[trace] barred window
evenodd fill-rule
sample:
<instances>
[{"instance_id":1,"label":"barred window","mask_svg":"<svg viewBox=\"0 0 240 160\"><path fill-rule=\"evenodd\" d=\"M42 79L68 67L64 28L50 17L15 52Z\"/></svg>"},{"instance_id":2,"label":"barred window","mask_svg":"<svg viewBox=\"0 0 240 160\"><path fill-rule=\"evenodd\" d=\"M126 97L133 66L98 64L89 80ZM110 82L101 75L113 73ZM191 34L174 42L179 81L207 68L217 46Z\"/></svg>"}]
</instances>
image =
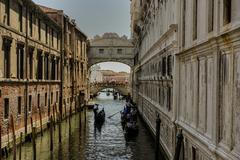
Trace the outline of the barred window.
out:
<instances>
[{"instance_id":1,"label":"barred window","mask_svg":"<svg viewBox=\"0 0 240 160\"><path fill-rule=\"evenodd\" d=\"M166 67L166 57L163 57L162 64L162 76L166 76L166 72L167 68Z\"/></svg>"},{"instance_id":2,"label":"barred window","mask_svg":"<svg viewBox=\"0 0 240 160\"><path fill-rule=\"evenodd\" d=\"M172 76L172 64L173 66L172 57L170 54L167 59L167 66L168 76Z\"/></svg>"}]
</instances>

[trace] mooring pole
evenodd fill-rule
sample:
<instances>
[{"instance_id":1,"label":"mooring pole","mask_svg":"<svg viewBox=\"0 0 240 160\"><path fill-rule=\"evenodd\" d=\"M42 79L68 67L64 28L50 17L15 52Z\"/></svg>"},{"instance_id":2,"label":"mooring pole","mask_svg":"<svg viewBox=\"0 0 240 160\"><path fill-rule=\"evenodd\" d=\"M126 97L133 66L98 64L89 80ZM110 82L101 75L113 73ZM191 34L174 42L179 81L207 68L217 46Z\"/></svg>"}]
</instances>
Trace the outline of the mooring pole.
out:
<instances>
[{"instance_id":1,"label":"mooring pole","mask_svg":"<svg viewBox=\"0 0 240 160\"><path fill-rule=\"evenodd\" d=\"M156 130L155 145L155 160L158 160L159 158L159 150L160 136L160 125L161 121L159 117L159 115L158 113L156 120Z\"/></svg>"},{"instance_id":2,"label":"mooring pole","mask_svg":"<svg viewBox=\"0 0 240 160\"><path fill-rule=\"evenodd\" d=\"M41 136L43 136L43 132L42 121L42 116L40 107L38 108L39 110L39 114L40 122Z\"/></svg>"},{"instance_id":3,"label":"mooring pole","mask_svg":"<svg viewBox=\"0 0 240 160\"><path fill-rule=\"evenodd\" d=\"M23 133L21 131L20 135L20 139L19 148L19 160L21 160L21 156L22 144L22 137Z\"/></svg>"},{"instance_id":4,"label":"mooring pole","mask_svg":"<svg viewBox=\"0 0 240 160\"><path fill-rule=\"evenodd\" d=\"M33 127L32 134L32 139L33 143L32 141L33 145L33 160L36 160L36 139L35 141L36 135L35 137L36 131L36 129L37 128Z\"/></svg>"},{"instance_id":5,"label":"mooring pole","mask_svg":"<svg viewBox=\"0 0 240 160\"><path fill-rule=\"evenodd\" d=\"M11 124L13 139L13 160L16 160L16 156L17 158L16 153L16 141L15 128L14 124L13 115L11 115Z\"/></svg>"},{"instance_id":6,"label":"mooring pole","mask_svg":"<svg viewBox=\"0 0 240 160\"><path fill-rule=\"evenodd\" d=\"M50 151L53 151L53 118L51 115L50 120Z\"/></svg>"},{"instance_id":7,"label":"mooring pole","mask_svg":"<svg viewBox=\"0 0 240 160\"><path fill-rule=\"evenodd\" d=\"M182 131L181 129L179 133L177 136L177 144L174 157L174 160L179 160L180 158L181 149L183 140L183 136Z\"/></svg>"},{"instance_id":8,"label":"mooring pole","mask_svg":"<svg viewBox=\"0 0 240 160\"><path fill-rule=\"evenodd\" d=\"M0 160L2 159L2 142L1 140L2 134L1 135L2 130L1 132L2 128L0 123Z\"/></svg>"},{"instance_id":9,"label":"mooring pole","mask_svg":"<svg viewBox=\"0 0 240 160\"><path fill-rule=\"evenodd\" d=\"M32 136L32 142L33 156L33 160L36 160L36 149L35 136L35 127L33 125L33 120L31 116L31 122Z\"/></svg>"},{"instance_id":10,"label":"mooring pole","mask_svg":"<svg viewBox=\"0 0 240 160\"><path fill-rule=\"evenodd\" d=\"M80 107L79 116L79 127L81 131L81 126L82 124L81 125L82 119L81 121L82 116L81 118L82 111L81 113L81 109Z\"/></svg>"},{"instance_id":11,"label":"mooring pole","mask_svg":"<svg viewBox=\"0 0 240 160\"><path fill-rule=\"evenodd\" d=\"M84 111L85 117L85 125L87 120L87 119L86 115L87 116L86 103L86 101L84 101L84 107L85 113Z\"/></svg>"},{"instance_id":12,"label":"mooring pole","mask_svg":"<svg viewBox=\"0 0 240 160\"><path fill-rule=\"evenodd\" d=\"M59 125L58 123L59 129L59 143L63 142L62 141L61 135L62 137L61 132L61 114L59 112L59 120L58 118L59 122Z\"/></svg>"}]
</instances>

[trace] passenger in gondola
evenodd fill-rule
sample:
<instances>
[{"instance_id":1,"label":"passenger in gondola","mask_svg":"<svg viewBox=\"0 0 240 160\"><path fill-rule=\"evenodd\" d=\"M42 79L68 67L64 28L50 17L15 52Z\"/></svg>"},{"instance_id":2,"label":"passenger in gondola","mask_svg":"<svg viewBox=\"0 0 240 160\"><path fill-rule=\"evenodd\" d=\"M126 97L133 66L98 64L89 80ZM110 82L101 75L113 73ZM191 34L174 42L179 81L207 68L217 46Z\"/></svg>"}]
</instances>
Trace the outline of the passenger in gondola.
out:
<instances>
[{"instance_id":1,"label":"passenger in gondola","mask_svg":"<svg viewBox=\"0 0 240 160\"><path fill-rule=\"evenodd\" d=\"M126 100L127 104L129 102L131 102L131 96L129 92L128 95L126 96Z\"/></svg>"},{"instance_id":2,"label":"passenger in gondola","mask_svg":"<svg viewBox=\"0 0 240 160\"><path fill-rule=\"evenodd\" d=\"M131 105L128 101L126 104L126 107L127 113L130 113L131 109Z\"/></svg>"},{"instance_id":3,"label":"passenger in gondola","mask_svg":"<svg viewBox=\"0 0 240 160\"><path fill-rule=\"evenodd\" d=\"M97 113L98 109L98 104L95 104L93 110L95 114Z\"/></svg>"},{"instance_id":4,"label":"passenger in gondola","mask_svg":"<svg viewBox=\"0 0 240 160\"><path fill-rule=\"evenodd\" d=\"M135 121L136 123L137 119L137 109L136 108L132 108L131 111L131 113L133 121Z\"/></svg>"}]
</instances>

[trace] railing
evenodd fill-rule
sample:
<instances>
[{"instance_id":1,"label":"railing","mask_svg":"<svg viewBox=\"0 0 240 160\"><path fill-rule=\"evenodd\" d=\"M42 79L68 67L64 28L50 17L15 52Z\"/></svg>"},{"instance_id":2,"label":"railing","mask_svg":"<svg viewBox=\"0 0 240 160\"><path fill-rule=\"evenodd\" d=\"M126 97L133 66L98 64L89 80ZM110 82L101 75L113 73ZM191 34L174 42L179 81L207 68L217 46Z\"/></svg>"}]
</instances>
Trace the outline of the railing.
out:
<instances>
[{"instance_id":1,"label":"railing","mask_svg":"<svg viewBox=\"0 0 240 160\"><path fill-rule=\"evenodd\" d=\"M96 82L89 84L92 86L106 86L110 85L108 86L112 85L110 86L115 85L125 85L123 86L129 85L129 82L125 81L127 82L116 82L112 81L114 82Z\"/></svg>"}]
</instances>

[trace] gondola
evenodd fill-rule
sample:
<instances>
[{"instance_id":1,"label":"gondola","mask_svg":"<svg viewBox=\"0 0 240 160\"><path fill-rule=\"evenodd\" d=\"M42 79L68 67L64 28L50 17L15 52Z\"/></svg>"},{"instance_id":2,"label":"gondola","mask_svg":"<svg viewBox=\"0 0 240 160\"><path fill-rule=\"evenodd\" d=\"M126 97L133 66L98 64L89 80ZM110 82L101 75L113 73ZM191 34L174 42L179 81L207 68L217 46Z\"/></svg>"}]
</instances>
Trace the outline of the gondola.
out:
<instances>
[{"instance_id":1,"label":"gondola","mask_svg":"<svg viewBox=\"0 0 240 160\"><path fill-rule=\"evenodd\" d=\"M138 134L139 129L137 123L135 122L127 122L125 126L125 136L131 137L135 136L139 135Z\"/></svg>"},{"instance_id":2,"label":"gondola","mask_svg":"<svg viewBox=\"0 0 240 160\"><path fill-rule=\"evenodd\" d=\"M137 115L133 115L129 114L129 116L127 119L127 114L126 116L122 110L121 115L121 121L122 127L124 131L125 136L130 137L134 137L138 135L138 131L139 129L138 130L137 119L134 117Z\"/></svg>"},{"instance_id":3,"label":"gondola","mask_svg":"<svg viewBox=\"0 0 240 160\"><path fill-rule=\"evenodd\" d=\"M99 123L100 124L104 123L105 119L105 112L103 108L101 111L97 110L94 110L94 113L95 123Z\"/></svg>"},{"instance_id":4,"label":"gondola","mask_svg":"<svg viewBox=\"0 0 240 160\"><path fill-rule=\"evenodd\" d=\"M95 103L96 102L90 101L86 106L89 110L93 110Z\"/></svg>"}]
</instances>

